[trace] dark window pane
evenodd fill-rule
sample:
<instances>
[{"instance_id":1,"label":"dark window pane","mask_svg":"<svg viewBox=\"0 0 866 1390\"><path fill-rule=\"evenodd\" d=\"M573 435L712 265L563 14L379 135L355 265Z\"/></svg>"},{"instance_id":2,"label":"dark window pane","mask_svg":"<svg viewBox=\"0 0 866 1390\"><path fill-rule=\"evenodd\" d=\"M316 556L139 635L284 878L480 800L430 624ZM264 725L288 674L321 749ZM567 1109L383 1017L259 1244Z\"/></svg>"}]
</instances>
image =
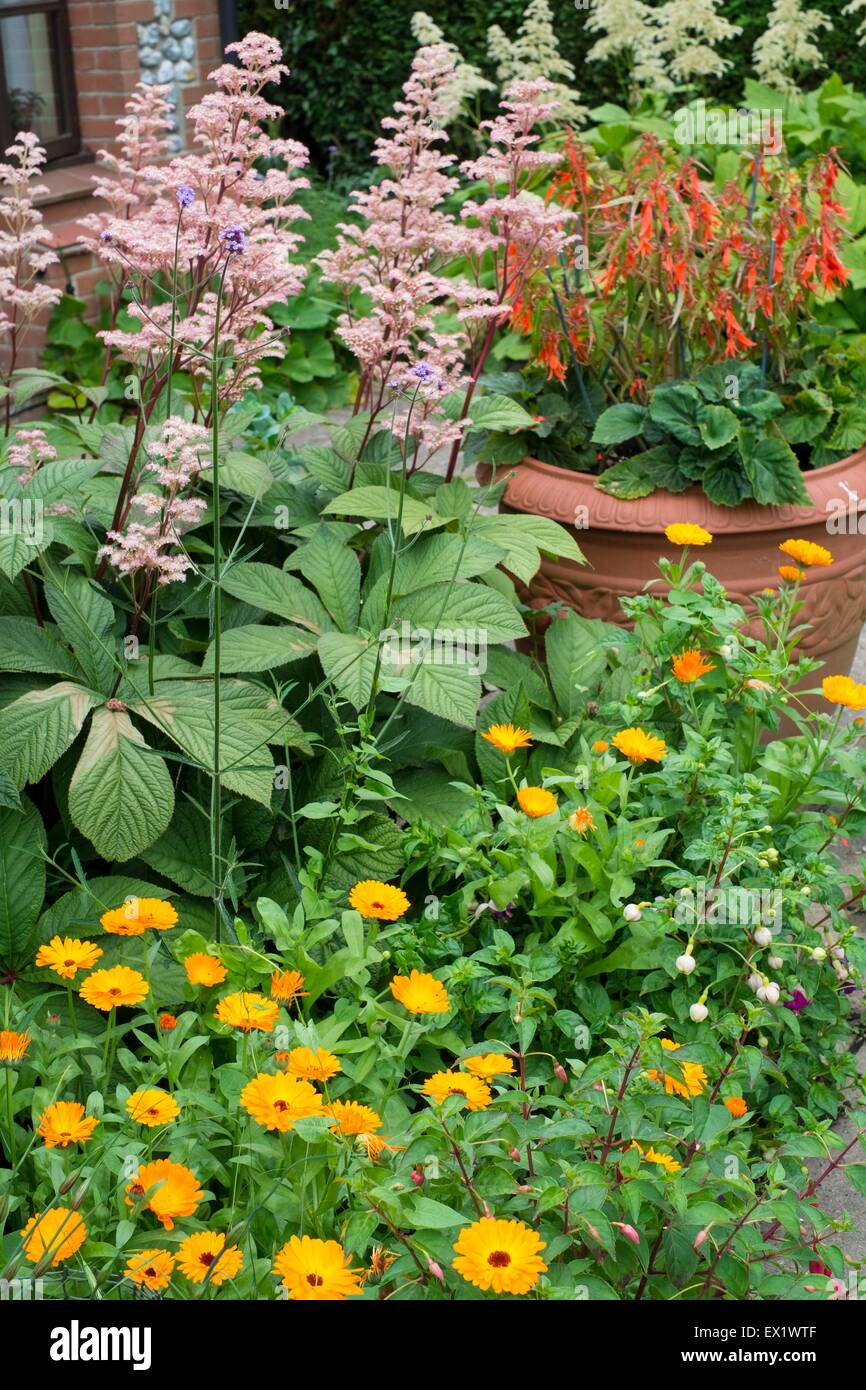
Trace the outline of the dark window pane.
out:
<instances>
[{"instance_id":1,"label":"dark window pane","mask_svg":"<svg viewBox=\"0 0 866 1390\"><path fill-rule=\"evenodd\" d=\"M33 129L43 142L53 140L64 134L61 98L55 83L56 61L52 49L53 29L51 16L43 12L0 17L0 39L2 43L4 74L12 134Z\"/></svg>"}]
</instances>

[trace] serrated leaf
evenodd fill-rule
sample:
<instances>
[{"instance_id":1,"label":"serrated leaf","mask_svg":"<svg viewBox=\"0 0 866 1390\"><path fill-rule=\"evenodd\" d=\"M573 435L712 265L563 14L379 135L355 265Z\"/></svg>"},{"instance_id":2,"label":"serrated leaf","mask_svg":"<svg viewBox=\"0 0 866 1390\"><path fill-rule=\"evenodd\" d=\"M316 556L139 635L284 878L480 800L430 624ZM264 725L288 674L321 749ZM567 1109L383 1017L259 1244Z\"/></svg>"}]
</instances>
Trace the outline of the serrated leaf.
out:
<instances>
[{"instance_id":1,"label":"serrated leaf","mask_svg":"<svg viewBox=\"0 0 866 1390\"><path fill-rule=\"evenodd\" d=\"M745 473L751 483L753 496L761 504L781 504L790 503L806 507L813 504L804 486L797 459L790 447L782 438L764 435L750 429L740 429L740 445Z\"/></svg>"},{"instance_id":2,"label":"serrated leaf","mask_svg":"<svg viewBox=\"0 0 866 1390\"><path fill-rule=\"evenodd\" d=\"M339 693L357 709L365 708L371 696L377 656L377 644L369 639L349 634L332 632L323 634L318 643L318 653L326 676L333 682Z\"/></svg>"},{"instance_id":3,"label":"serrated leaf","mask_svg":"<svg viewBox=\"0 0 866 1390\"><path fill-rule=\"evenodd\" d=\"M140 853L140 858L153 870L196 897L211 897L209 830L203 815L193 806L181 804L177 807L169 825L161 836Z\"/></svg>"},{"instance_id":4,"label":"serrated leaf","mask_svg":"<svg viewBox=\"0 0 866 1390\"><path fill-rule=\"evenodd\" d=\"M325 607L342 631L352 631L357 627L360 605L360 565L356 553L350 550L327 525L321 525L308 543L300 551L299 564L304 577L315 587Z\"/></svg>"},{"instance_id":5,"label":"serrated leaf","mask_svg":"<svg viewBox=\"0 0 866 1390\"><path fill-rule=\"evenodd\" d=\"M474 728L478 708L481 698L481 677L467 665L450 665L430 659L411 665L405 674L411 676L411 685L407 688L406 699L410 704L418 706L439 717L468 728Z\"/></svg>"},{"instance_id":6,"label":"serrated leaf","mask_svg":"<svg viewBox=\"0 0 866 1390\"><path fill-rule=\"evenodd\" d=\"M226 573L222 581L223 590L252 606L281 617L318 635L332 628L332 620L318 596L295 576L268 564L256 562L234 564Z\"/></svg>"},{"instance_id":7,"label":"serrated leaf","mask_svg":"<svg viewBox=\"0 0 866 1390\"><path fill-rule=\"evenodd\" d=\"M738 426L737 416L724 406L711 404L705 406L701 415L698 426L703 443L710 449L714 451L727 445L736 437Z\"/></svg>"},{"instance_id":8,"label":"serrated leaf","mask_svg":"<svg viewBox=\"0 0 866 1390\"><path fill-rule=\"evenodd\" d=\"M80 675L77 664L58 638L58 629L52 626L39 626L34 620L16 617L0 617L0 669L7 671L22 671L69 676Z\"/></svg>"},{"instance_id":9,"label":"serrated leaf","mask_svg":"<svg viewBox=\"0 0 866 1390\"><path fill-rule=\"evenodd\" d=\"M529 429L533 424L533 418L525 408L509 397L497 394L485 394L474 398L469 407L469 417L472 422L471 429L483 429L493 431L507 431Z\"/></svg>"},{"instance_id":10,"label":"serrated leaf","mask_svg":"<svg viewBox=\"0 0 866 1390\"><path fill-rule=\"evenodd\" d=\"M264 460L257 456L240 451L231 451L220 462L220 486L228 488L250 498L262 498L274 483L274 477ZM213 469L202 469L201 477L213 484Z\"/></svg>"},{"instance_id":11,"label":"serrated leaf","mask_svg":"<svg viewBox=\"0 0 866 1390\"><path fill-rule=\"evenodd\" d=\"M503 567L525 583L529 583L539 569L541 553L560 558L566 558L576 563L584 563L584 558L576 542L564 526L548 518L530 515L498 514L479 518L476 524L477 534L483 539L491 541L506 550Z\"/></svg>"},{"instance_id":12,"label":"serrated leaf","mask_svg":"<svg viewBox=\"0 0 866 1390\"><path fill-rule=\"evenodd\" d=\"M79 572L65 568L47 568L44 589L46 601L64 639L72 648L87 683L95 690L107 695L111 693L119 667L115 665L114 610L109 599Z\"/></svg>"},{"instance_id":13,"label":"serrated leaf","mask_svg":"<svg viewBox=\"0 0 866 1390\"><path fill-rule=\"evenodd\" d=\"M0 959L8 970L30 960L35 933L35 927L44 897L46 880L46 865L41 853L46 846L46 836L41 817L31 802L24 797L19 811L0 806Z\"/></svg>"},{"instance_id":14,"label":"serrated leaf","mask_svg":"<svg viewBox=\"0 0 866 1390\"><path fill-rule=\"evenodd\" d=\"M475 583L462 583L451 586L444 584L434 584L405 595L394 606L391 623L398 627L401 620L407 620L417 628L424 628L435 637L437 631L461 629L467 642L471 633L482 634L488 645L515 639L526 634L526 629L513 604L501 594L484 585Z\"/></svg>"},{"instance_id":15,"label":"serrated leaf","mask_svg":"<svg viewBox=\"0 0 866 1390\"><path fill-rule=\"evenodd\" d=\"M625 402L610 406L599 415L591 437L592 441L604 447L615 445L636 437L641 434L646 422L647 412L645 407L637 403Z\"/></svg>"},{"instance_id":16,"label":"serrated leaf","mask_svg":"<svg viewBox=\"0 0 866 1390\"><path fill-rule=\"evenodd\" d=\"M292 626L270 626L258 624L249 624L226 630L221 637L220 667L223 673L259 672L272 669L304 658L316 651L316 638L308 632ZM215 668L215 643L210 644L200 670L202 674L212 674Z\"/></svg>"},{"instance_id":17,"label":"serrated leaf","mask_svg":"<svg viewBox=\"0 0 866 1390\"><path fill-rule=\"evenodd\" d=\"M695 387L688 384L659 386L653 392L649 408L649 414L652 421L670 433L681 443L696 446L702 442L699 426L699 418L702 412L701 396Z\"/></svg>"},{"instance_id":18,"label":"serrated leaf","mask_svg":"<svg viewBox=\"0 0 866 1390\"><path fill-rule=\"evenodd\" d=\"M89 734L69 787L69 812L74 823L93 844L102 858L121 862L132 858L160 836L170 821L174 805L173 785L164 761L149 751L142 735L133 725L126 711L106 708L94 712Z\"/></svg>"},{"instance_id":19,"label":"serrated leaf","mask_svg":"<svg viewBox=\"0 0 866 1390\"><path fill-rule=\"evenodd\" d=\"M584 709L587 698L587 689L591 689L603 675L606 667L606 656L599 639L603 624L571 611L551 624L546 633L545 644L549 676L561 712L568 718Z\"/></svg>"},{"instance_id":20,"label":"serrated leaf","mask_svg":"<svg viewBox=\"0 0 866 1390\"><path fill-rule=\"evenodd\" d=\"M61 682L42 690L31 691L13 701L0 712L0 768L17 787L38 781L73 742L94 702L94 697L81 687L70 682Z\"/></svg>"},{"instance_id":21,"label":"serrated leaf","mask_svg":"<svg viewBox=\"0 0 866 1390\"><path fill-rule=\"evenodd\" d=\"M343 493L334 499L322 510L326 513L384 521L390 520L395 527L400 507L398 491L396 487L364 485ZM402 531L408 536L426 530L431 530L446 523L446 518L437 516L430 505L406 494L403 500L401 523Z\"/></svg>"}]
</instances>

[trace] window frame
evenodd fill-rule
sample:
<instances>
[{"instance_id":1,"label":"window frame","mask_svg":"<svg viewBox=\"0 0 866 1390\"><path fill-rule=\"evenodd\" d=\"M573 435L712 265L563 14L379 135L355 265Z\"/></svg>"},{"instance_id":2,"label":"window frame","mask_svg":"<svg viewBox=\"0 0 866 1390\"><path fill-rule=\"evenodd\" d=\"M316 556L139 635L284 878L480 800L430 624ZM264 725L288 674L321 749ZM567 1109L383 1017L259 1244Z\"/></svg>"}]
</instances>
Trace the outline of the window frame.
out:
<instances>
[{"instance_id":1,"label":"window frame","mask_svg":"<svg viewBox=\"0 0 866 1390\"><path fill-rule=\"evenodd\" d=\"M78 155L81 149L80 124L72 58L73 54L68 12L66 0L13 0L8 5L0 0L0 19L37 14L46 14L51 42L51 60L55 91L58 99L58 114L64 131L60 136L40 140L46 151L46 163L51 164ZM13 142L19 131L13 127L10 104L6 84L2 37L2 24L0 24L0 149L5 148Z\"/></svg>"}]
</instances>

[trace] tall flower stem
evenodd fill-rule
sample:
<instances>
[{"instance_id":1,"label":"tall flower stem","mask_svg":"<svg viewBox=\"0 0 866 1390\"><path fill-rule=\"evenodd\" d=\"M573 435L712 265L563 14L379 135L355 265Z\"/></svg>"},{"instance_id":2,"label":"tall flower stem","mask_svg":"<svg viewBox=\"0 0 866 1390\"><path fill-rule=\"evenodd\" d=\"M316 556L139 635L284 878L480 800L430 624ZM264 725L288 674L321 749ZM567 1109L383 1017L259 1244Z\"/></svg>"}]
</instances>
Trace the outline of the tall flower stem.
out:
<instances>
[{"instance_id":1,"label":"tall flower stem","mask_svg":"<svg viewBox=\"0 0 866 1390\"><path fill-rule=\"evenodd\" d=\"M213 579L211 640L214 655L213 668L213 766L211 790L211 870L214 894L213 909L214 933L216 941L220 942L223 892L222 847L221 819L222 815L220 751L221 723L220 687L221 683L221 576L222 572L220 475L219 470L219 414L218 405L220 320L223 290L228 262L228 254L222 270L216 298L211 377L211 454L214 515L213 528Z\"/></svg>"},{"instance_id":2,"label":"tall flower stem","mask_svg":"<svg viewBox=\"0 0 866 1390\"><path fill-rule=\"evenodd\" d=\"M12 1068L10 1064L6 1068L6 1096L7 1120L9 1139L9 1150L10 1166L14 1169L17 1165L17 1158L13 1114L12 1091Z\"/></svg>"}]
</instances>

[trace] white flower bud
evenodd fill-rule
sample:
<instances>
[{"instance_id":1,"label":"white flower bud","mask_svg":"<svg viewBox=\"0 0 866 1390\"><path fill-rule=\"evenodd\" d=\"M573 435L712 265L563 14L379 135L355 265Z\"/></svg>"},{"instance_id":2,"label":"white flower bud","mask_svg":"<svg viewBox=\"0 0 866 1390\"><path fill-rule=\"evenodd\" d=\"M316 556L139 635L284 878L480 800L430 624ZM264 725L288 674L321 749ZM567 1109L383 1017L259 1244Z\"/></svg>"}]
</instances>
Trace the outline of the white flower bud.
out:
<instances>
[{"instance_id":1,"label":"white flower bud","mask_svg":"<svg viewBox=\"0 0 866 1390\"><path fill-rule=\"evenodd\" d=\"M818 963L823 962L827 957L827 952L825 948L819 946L813 949L811 953L811 958Z\"/></svg>"},{"instance_id":2,"label":"white flower bud","mask_svg":"<svg viewBox=\"0 0 866 1390\"><path fill-rule=\"evenodd\" d=\"M733 658L734 654L734 648L729 644L722 644L719 649L719 654L723 660L729 660Z\"/></svg>"},{"instance_id":3,"label":"white flower bud","mask_svg":"<svg viewBox=\"0 0 866 1390\"><path fill-rule=\"evenodd\" d=\"M766 947L771 945L773 939L771 929L762 926L756 929L753 934L753 941L760 947Z\"/></svg>"},{"instance_id":4,"label":"white flower bud","mask_svg":"<svg viewBox=\"0 0 866 1390\"><path fill-rule=\"evenodd\" d=\"M641 911L639 905L632 903L628 903L623 910L623 916L626 921L631 922L635 922L641 919Z\"/></svg>"},{"instance_id":5,"label":"white flower bud","mask_svg":"<svg viewBox=\"0 0 866 1390\"><path fill-rule=\"evenodd\" d=\"M775 1005L779 1002L780 994L780 986L775 982L770 981L767 985L762 985L756 992L758 999L769 1005Z\"/></svg>"},{"instance_id":6,"label":"white flower bud","mask_svg":"<svg viewBox=\"0 0 866 1390\"><path fill-rule=\"evenodd\" d=\"M841 960L845 958L845 951L843 947L839 945L834 945L832 948L832 956Z\"/></svg>"},{"instance_id":7,"label":"white flower bud","mask_svg":"<svg viewBox=\"0 0 866 1390\"><path fill-rule=\"evenodd\" d=\"M689 975L695 970L696 964L694 957L688 954L683 954L676 958L676 967L679 972L685 975Z\"/></svg>"},{"instance_id":8,"label":"white flower bud","mask_svg":"<svg viewBox=\"0 0 866 1390\"><path fill-rule=\"evenodd\" d=\"M768 965L774 969L781 969L784 965L784 960L782 957L775 955L768 956Z\"/></svg>"},{"instance_id":9,"label":"white flower bud","mask_svg":"<svg viewBox=\"0 0 866 1390\"><path fill-rule=\"evenodd\" d=\"M708 1017L708 1010L705 1004L697 1002L691 1005L689 1011L691 1020L695 1023L702 1023Z\"/></svg>"},{"instance_id":10,"label":"white flower bud","mask_svg":"<svg viewBox=\"0 0 866 1390\"><path fill-rule=\"evenodd\" d=\"M753 992L757 992L759 988L763 985L763 977L755 973L751 973L747 980L747 985Z\"/></svg>"}]
</instances>

